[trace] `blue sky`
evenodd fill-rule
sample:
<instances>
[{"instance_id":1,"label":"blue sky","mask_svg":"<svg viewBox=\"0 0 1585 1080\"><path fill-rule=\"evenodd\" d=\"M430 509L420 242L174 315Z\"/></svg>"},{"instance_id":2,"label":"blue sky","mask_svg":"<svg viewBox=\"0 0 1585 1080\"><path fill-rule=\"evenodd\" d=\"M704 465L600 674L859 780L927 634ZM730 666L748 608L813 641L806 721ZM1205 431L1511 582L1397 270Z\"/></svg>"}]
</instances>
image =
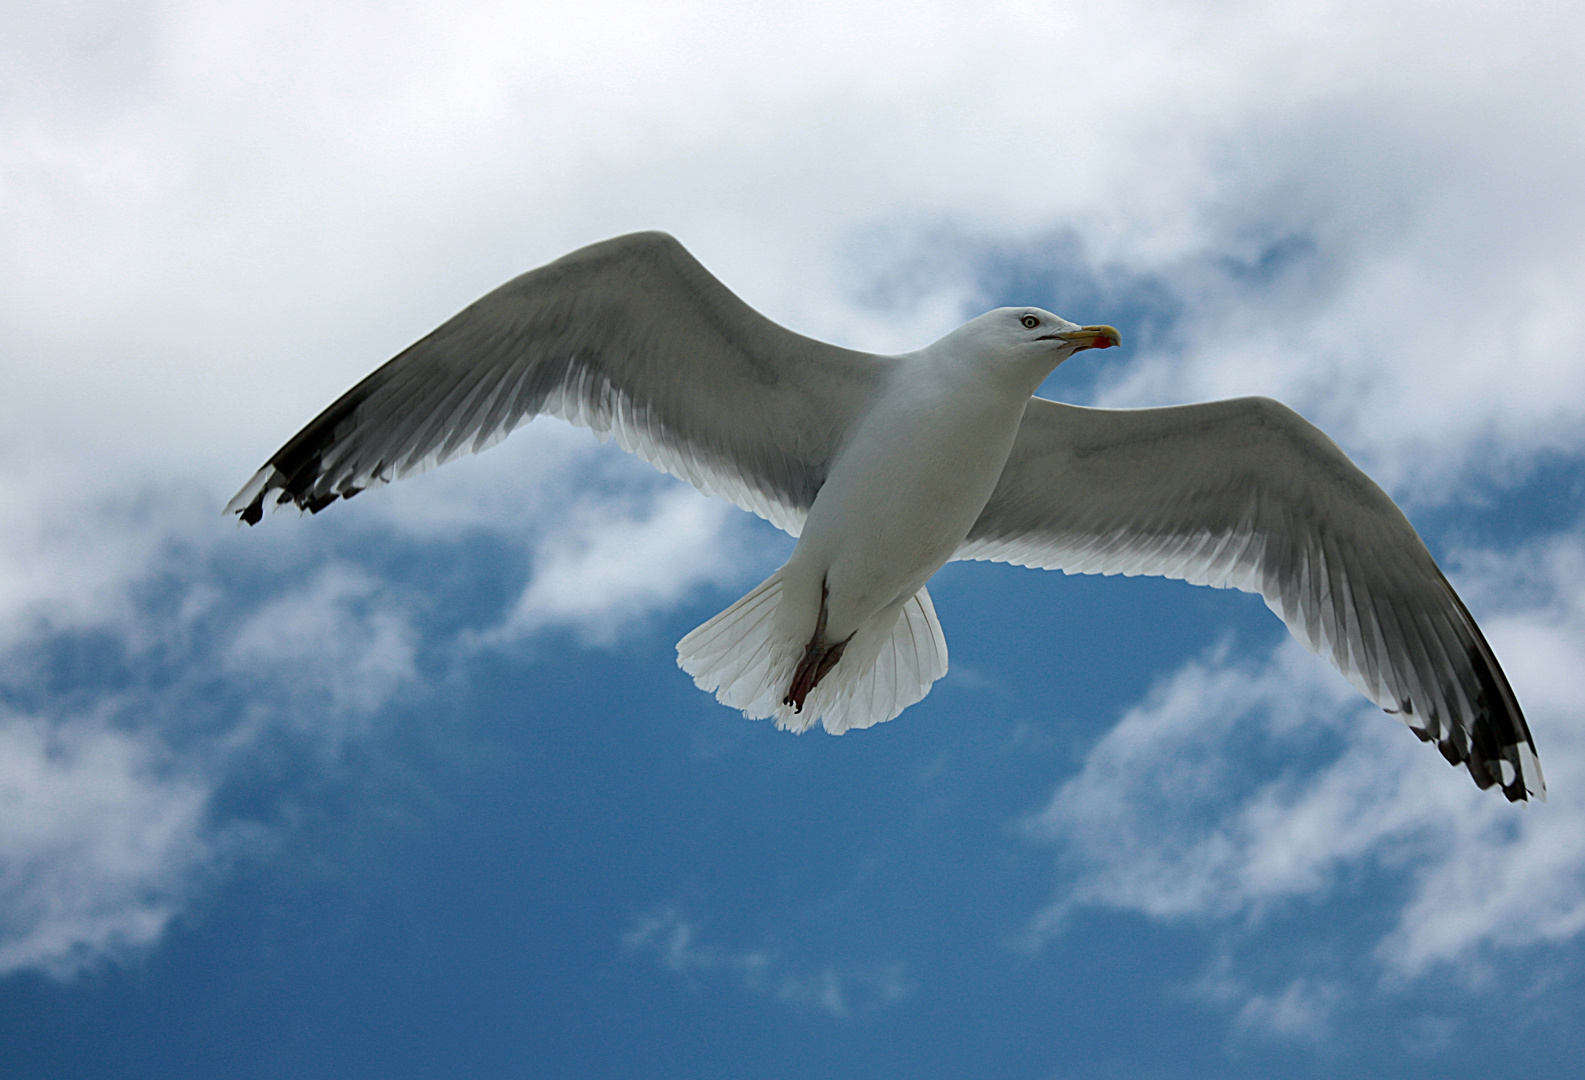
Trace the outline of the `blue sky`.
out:
<instances>
[{"instance_id":1,"label":"blue sky","mask_svg":"<svg viewBox=\"0 0 1585 1080\"><path fill-rule=\"evenodd\" d=\"M1452 5L806 5L786 14L723 5L275 5L21 5L0 43L0 746L0 1076L855 1076L1139 1077L1572 1075L1585 1044L1585 278L1579 14ZM647 226L670 230L747 301L796 330L858 347L901 352L998 303L1030 303L1123 331L1123 349L1078 356L1045 389L1083 404L1142 405L1268 393L1319 423L1404 506L1492 641L1535 731L1551 800L1517 807L1475 787L1293 642L1257 597L1170 584L951 563L931 584L953 665L928 698L892 722L852 734L792 736L719 707L675 667L673 643L777 566L791 540L557 421L537 421L494 450L303 519L285 513L242 531L217 510L274 448L362 374L499 281L589 241Z\"/></svg>"}]
</instances>

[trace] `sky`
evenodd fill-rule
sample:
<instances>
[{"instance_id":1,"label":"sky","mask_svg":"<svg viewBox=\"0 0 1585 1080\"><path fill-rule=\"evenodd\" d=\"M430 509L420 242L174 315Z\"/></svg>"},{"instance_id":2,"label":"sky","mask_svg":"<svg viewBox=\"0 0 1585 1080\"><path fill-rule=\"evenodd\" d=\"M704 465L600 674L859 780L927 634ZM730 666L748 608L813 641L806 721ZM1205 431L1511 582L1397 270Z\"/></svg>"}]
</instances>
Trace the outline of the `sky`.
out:
<instances>
[{"instance_id":1,"label":"sky","mask_svg":"<svg viewBox=\"0 0 1585 1080\"><path fill-rule=\"evenodd\" d=\"M5 1077L1220 1077L1572 1075L1585 1047L1585 129L1585 8L1469 2L724 4L19 2L0 27L0 1069ZM1289 638L1258 598L1171 583L949 563L930 585L952 654L950 674L897 720L843 736L790 735L719 706L675 667L673 643L787 558L791 539L559 421L537 420L494 449L327 510L240 528L219 509L276 447L357 379L497 283L587 243L644 227L668 230L746 301L791 329L856 348L907 352L992 306L1018 303L1120 328L1122 349L1080 354L1043 391L1077 403L1136 407L1265 393L1317 422L1401 504L1482 626L1527 712L1550 800L1514 805L1476 787Z\"/></svg>"}]
</instances>

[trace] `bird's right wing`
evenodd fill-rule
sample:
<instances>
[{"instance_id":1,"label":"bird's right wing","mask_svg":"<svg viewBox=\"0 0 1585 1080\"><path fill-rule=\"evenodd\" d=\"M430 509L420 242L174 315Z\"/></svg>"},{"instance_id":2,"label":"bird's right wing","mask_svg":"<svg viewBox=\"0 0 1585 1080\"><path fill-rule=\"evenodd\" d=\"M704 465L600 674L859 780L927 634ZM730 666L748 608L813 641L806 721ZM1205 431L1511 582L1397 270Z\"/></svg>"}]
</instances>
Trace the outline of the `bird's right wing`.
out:
<instances>
[{"instance_id":1,"label":"bird's right wing","mask_svg":"<svg viewBox=\"0 0 1585 1080\"><path fill-rule=\"evenodd\" d=\"M1167 408L1118 410L1084 408L1032 398L1000 482L955 558L992 560L1083 573L1158 575L1260 593L1300 641L1329 658L1372 700L1400 716L1419 737L1436 743L1451 763L1465 763L1480 788L1498 784L1511 801L1546 792L1532 738L1510 686L1480 630L1401 511L1331 440L1293 411L1270 399L1249 398Z\"/></svg>"},{"instance_id":2,"label":"bird's right wing","mask_svg":"<svg viewBox=\"0 0 1585 1080\"><path fill-rule=\"evenodd\" d=\"M268 500L317 512L337 499L485 448L537 414L553 415L590 429L708 493L721 495L796 535L835 456L884 383L892 361L809 339L778 326L736 297L669 235L640 232L592 245L516 278L480 299L354 386L276 452L225 508L251 524L258 521Z\"/></svg>"}]
</instances>

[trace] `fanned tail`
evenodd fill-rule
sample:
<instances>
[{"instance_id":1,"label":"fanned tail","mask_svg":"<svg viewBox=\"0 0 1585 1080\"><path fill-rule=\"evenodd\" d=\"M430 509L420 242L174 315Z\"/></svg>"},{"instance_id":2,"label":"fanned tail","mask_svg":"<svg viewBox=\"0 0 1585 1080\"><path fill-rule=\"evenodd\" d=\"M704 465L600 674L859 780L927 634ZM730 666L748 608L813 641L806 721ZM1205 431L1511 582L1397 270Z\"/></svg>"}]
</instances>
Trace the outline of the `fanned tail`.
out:
<instances>
[{"instance_id":1,"label":"fanned tail","mask_svg":"<svg viewBox=\"0 0 1585 1080\"><path fill-rule=\"evenodd\" d=\"M744 597L684 637L677 645L679 666L694 678L696 685L752 719L774 717L779 728L801 732L821 722L833 735L889 720L924 697L949 666L945 640L927 591L923 589L860 627L838 661L808 695L800 712L782 702L807 643L802 634L789 632L777 615L782 602L783 572L778 570Z\"/></svg>"},{"instance_id":2,"label":"fanned tail","mask_svg":"<svg viewBox=\"0 0 1585 1080\"><path fill-rule=\"evenodd\" d=\"M677 643L678 665L691 675L699 689L714 692L721 703L743 711L753 719L772 715L792 673L799 651L776 639L776 616L782 596L782 573L780 569L739 600L685 636Z\"/></svg>"}]
</instances>

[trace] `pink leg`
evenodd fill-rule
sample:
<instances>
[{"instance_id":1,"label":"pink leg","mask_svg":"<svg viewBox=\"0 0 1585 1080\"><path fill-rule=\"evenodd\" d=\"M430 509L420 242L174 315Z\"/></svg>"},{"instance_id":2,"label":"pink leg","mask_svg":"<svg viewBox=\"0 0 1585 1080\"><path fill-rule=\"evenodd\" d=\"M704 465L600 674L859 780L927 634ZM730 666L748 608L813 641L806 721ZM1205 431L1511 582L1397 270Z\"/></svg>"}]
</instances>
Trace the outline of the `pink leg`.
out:
<instances>
[{"instance_id":1,"label":"pink leg","mask_svg":"<svg viewBox=\"0 0 1585 1080\"><path fill-rule=\"evenodd\" d=\"M829 644L825 643L828 589L826 583L822 580L822 598L816 628L803 656L796 668L783 704L793 706L795 711L801 713L806 697L840 659L844 650L852 635L840 642Z\"/></svg>"}]
</instances>

